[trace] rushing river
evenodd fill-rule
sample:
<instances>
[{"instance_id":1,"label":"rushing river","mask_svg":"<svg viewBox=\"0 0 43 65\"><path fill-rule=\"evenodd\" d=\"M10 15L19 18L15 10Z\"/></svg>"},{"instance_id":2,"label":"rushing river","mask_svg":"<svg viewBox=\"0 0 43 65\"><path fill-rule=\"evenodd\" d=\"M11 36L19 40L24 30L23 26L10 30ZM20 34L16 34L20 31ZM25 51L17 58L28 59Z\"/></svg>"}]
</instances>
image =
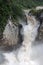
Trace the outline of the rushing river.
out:
<instances>
[{"instance_id":1,"label":"rushing river","mask_svg":"<svg viewBox=\"0 0 43 65\"><path fill-rule=\"evenodd\" d=\"M27 13L26 15L27 19L27 23L29 23L27 25L23 25L22 29L21 30L21 35L23 35L23 41L21 47L15 50L13 49L12 51L8 52L2 51L0 48L0 65L43 65L43 43L42 45L43 42L39 41L41 42L38 41L35 41L36 36L37 36L39 24L39 21L36 20L34 16L31 15L30 17ZM5 29L4 34L5 36L7 33L6 39L7 37L9 41L9 39L12 40L12 38L15 43L15 39L17 39L17 37L15 37L14 32L13 33L13 34L12 36L11 30L10 31L8 25L8 23ZM16 33L18 36L18 32L17 34L18 30L17 29ZM14 25L10 22L8 22L12 25L10 26ZM13 32L14 30L15 29L12 29ZM10 28L12 28L11 26ZM8 33L8 29L9 31ZM15 27L14 26L14 28L15 28ZM6 29L7 29L7 30L6 31ZM10 37L10 35L11 35L11 36ZM12 44L13 44L13 43L12 42Z\"/></svg>"}]
</instances>

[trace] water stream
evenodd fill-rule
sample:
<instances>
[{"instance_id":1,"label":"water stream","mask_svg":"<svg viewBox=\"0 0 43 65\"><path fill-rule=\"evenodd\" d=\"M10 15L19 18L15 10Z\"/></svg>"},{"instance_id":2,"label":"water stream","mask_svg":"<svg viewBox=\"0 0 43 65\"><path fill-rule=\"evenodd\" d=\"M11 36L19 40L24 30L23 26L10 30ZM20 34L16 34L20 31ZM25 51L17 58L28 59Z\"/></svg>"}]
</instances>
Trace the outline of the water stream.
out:
<instances>
[{"instance_id":1,"label":"water stream","mask_svg":"<svg viewBox=\"0 0 43 65\"><path fill-rule=\"evenodd\" d=\"M43 44L38 44L39 42L36 42L35 39L36 38L38 32L38 27L39 27L39 21L36 20L34 16L29 16L27 13L26 16L27 17L27 22L28 24L27 25L23 25L22 29L23 29L23 31L21 31L21 35L23 33L23 35L24 37L23 37L23 41L22 44L20 48L18 48L17 50L15 50L14 49L11 52L4 52L4 51L0 51L0 65L43 65L43 51L42 50L43 50ZM7 27L8 25L6 27L7 30L5 31L7 33L7 36L6 37L8 36L8 39L10 39L11 38L11 40L13 39L13 40L16 39L15 35L13 36L12 33L10 33L11 31L9 30L9 28L7 29ZM33 45L33 43L37 43L36 45ZM11 22L9 22L12 25L12 23ZM40 43L43 43L40 41ZM9 35L9 33L11 34ZM11 29L14 30L14 29ZM9 38L9 37L11 37ZM11 27L10 27L11 28ZM9 30L9 31L8 31ZM14 32L13 32L14 33ZM9 35L9 36L8 35ZM10 35L11 35L11 36Z\"/></svg>"}]
</instances>

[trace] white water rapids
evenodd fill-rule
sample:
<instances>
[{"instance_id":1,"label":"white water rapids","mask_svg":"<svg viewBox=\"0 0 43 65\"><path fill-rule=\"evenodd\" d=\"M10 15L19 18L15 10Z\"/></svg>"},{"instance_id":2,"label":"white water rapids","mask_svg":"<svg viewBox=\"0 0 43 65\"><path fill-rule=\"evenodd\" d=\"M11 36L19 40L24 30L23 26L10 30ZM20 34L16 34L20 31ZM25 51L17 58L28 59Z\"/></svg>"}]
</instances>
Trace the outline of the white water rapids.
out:
<instances>
[{"instance_id":1,"label":"white water rapids","mask_svg":"<svg viewBox=\"0 0 43 65\"><path fill-rule=\"evenodd\" d=\"M39 42L35 42L35 39L37 35L38 31L39 24L37 20L36 20L34 16L30 16L26 15L27 17L27 19L28 25L24 25L23 28L24 39L22 43L22 46L18 49L16 51L14 50L10 52L5 52L0 50L0 65L43 65L43 44L40 43L40 44L33 45L34 42L34 44Z\"/></svg>"}]
</instances>

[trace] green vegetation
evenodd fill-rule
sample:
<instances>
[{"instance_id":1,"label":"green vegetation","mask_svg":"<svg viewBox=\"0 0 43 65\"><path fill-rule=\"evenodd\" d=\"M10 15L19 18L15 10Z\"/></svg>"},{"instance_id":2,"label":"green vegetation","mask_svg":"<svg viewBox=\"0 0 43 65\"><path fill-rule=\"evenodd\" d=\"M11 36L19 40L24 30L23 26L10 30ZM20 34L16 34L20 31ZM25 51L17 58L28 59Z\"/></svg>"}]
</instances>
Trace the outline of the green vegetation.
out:
<instances>
[{"instance_id":1,"label":"green vegetation","mask_svg":"<svg viewBox=\"0 0 43 65\"><path fill-rule=\"evenodd\" d=\"M12 19L17 19L18 16L20 16L21 18L22 14L22 10L20 6L14 5L13 1L11 0L0 0L0 32L3 32L4 29L6 24L9 17L11 16Z\"/></svg>"},{"instance_id":2,"label":"green vegetation","mask_svg":"<svg viewBox=\"0 0 43 65\"><path fill-rule=\"evenodd\" d=\"M41 5L43 5L43 0L0 0L0 32L3 32L4 29L6 24L9 17L11 16L12 20L15 19L17 19L18 15L19 16L21 17L23 12L22 9L27 8L31 8Z\"/></svg>"},{"instance_id":3,"label":"green vegetation","mask_svg":"<svg viewBox=\"0 0 43 65\"><path fill-rule=\"evenodd\" d=\"M43 0L12 0L15 2L13 3L21 6L21 7L26 8L32 8L38 6L43 5Z\"/></svg>"},{"instance_id":4,"label":"green vegetation","mask_svg":"<svg viewBox=\"0 0 43 65\"><path fill-rule=\"evenodd\" d=\"M30 9L32 10L28 13L30 13L35 16L36 16L37 19L39 17L42 12L43 14L43 9L39 10L37 10L34 8L35 9Z\"/></svg>"}]
</instances>

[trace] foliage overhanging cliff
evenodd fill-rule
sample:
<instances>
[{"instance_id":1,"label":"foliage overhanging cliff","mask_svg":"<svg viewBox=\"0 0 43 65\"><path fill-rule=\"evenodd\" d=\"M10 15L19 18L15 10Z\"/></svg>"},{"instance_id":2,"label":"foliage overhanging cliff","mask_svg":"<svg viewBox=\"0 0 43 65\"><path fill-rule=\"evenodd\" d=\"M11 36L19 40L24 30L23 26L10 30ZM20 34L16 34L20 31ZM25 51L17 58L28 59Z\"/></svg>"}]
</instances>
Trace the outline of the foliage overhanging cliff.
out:
<instances>
[{"instance_id":1,"label":"foliage overhanging cliff","mask_svg":"<svg viewBox=\"0 0 43 65\"><path fill-rule=\"evenodd\" d=\"M40 0L35 1L37 0L0 0L0 31L4 31L3 30L6 24L9 17L10 17L11 15L12 19L17 19L18 15L19 16L21 17L23 12L22 13L22 8L31 8L41 5L43 5L43 0L38 1Z\"/></svg>"}]
</instances>

